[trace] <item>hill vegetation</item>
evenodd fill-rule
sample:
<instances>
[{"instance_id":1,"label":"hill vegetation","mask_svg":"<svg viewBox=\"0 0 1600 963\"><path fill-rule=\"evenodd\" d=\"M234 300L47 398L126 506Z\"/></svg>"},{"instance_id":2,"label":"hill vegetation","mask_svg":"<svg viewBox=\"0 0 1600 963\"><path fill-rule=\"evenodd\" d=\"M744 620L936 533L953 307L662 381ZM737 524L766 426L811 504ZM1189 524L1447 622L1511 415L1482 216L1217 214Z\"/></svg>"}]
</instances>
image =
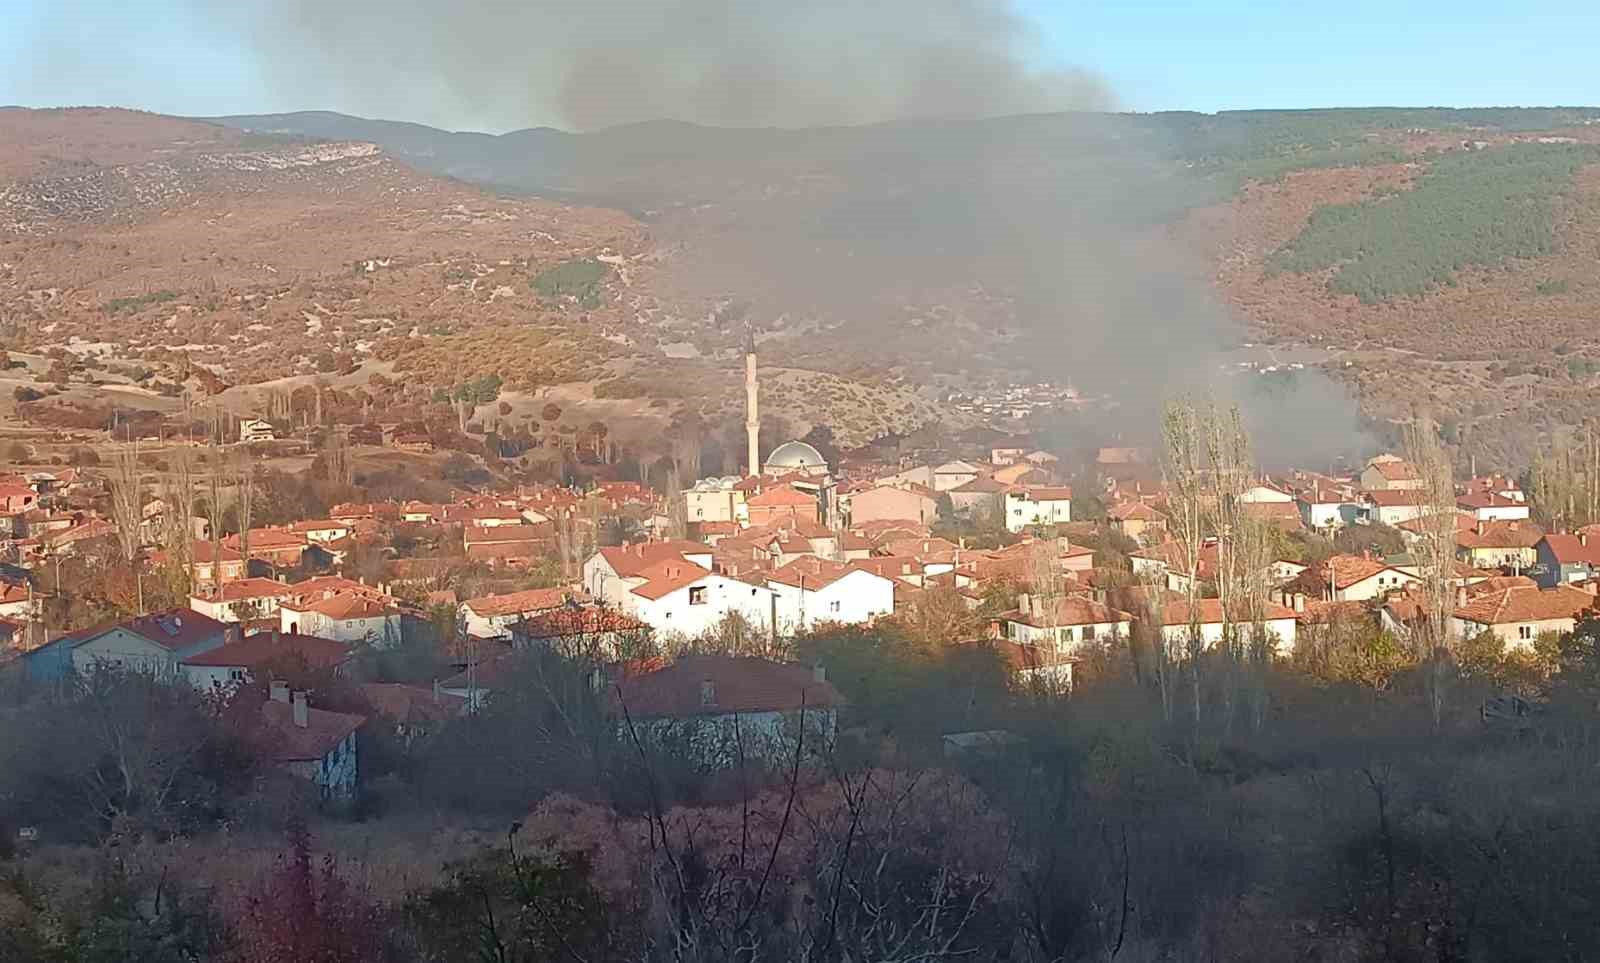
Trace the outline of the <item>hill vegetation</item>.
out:
<instances>
[{"instance_id":1,"label":"hill vegetation","mask_svg":"<svg viewBox=\"0 0 1600 963\"><path fill-rule=\"evenodd\" d=\"M1513 258L1535 258L1551 253L1557 243L1556 206L1580 166L1600 160L1600 152L1590 146L1519 144L1480 151L1455 151L1437 157L1411 190L1390 193L1354 203L1330 205L1316 209L1301 235L1268 258L1268 272L1312 272L1335 267L1330 289L1339 294L1352 294L1369 304L1401 297L1418 297L1436 286L1453 284L1459 272L1467 266L1494 266Z\"/></svg>"}]
</instances>

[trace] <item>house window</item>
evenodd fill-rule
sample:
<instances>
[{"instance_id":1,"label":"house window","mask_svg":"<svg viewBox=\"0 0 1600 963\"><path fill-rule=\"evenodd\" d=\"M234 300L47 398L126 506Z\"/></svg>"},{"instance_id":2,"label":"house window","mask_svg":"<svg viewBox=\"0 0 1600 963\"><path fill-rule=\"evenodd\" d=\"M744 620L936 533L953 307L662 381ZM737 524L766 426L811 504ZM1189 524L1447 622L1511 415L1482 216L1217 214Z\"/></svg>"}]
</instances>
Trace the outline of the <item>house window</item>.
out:
<instances>
[{"instance_id":1,"label":"house window","mask_svg":"<svg viewBox=\"0 0 1600 963\"><path fill-rule=\"evenodd\" d=\"M233 668L229 670L229 677L230 681L241 682L244 680L244 670L239 668Z\"/></svg>"},{"instance_id":2,"label":"house window","mask_svg":"<svg viewBox=\"0 0 1600 963\"><path fill-rule=\"evenodd\" d=\"M1525 640L1529 640L1533 638L1533 630L1531 626L1525 625L1521 625L1518 630L1520 639Z\"/></svg>"},{"instance_id":3,"label":"house window","mask_svg":"<svg viewBox=\"0 0 1600 963\"><path fill-rule=\"evenodd\" d=\"M689 605L702 605L707 604L707 589L703 586L694 586L689 588Z\"/></svg>"},{"instance_id":4,"label":"house window","mask_svg":"<svg viewBox=\"0 0 1600 963\"><path fill-rule=\"evenodd\" d=\"M1082 630L1082 637L1083 641L1094 641L1096 637L1096 629L1094 625L1085 625Z\"/></svg>"},{"instance_id":5,"label":"house window","mask_svg":"<svg viewBox=\"0 0 1600 963\"><path fill-rule=\"evenodd\" d=\"M1058 641L1062 643L1069 643L1073 641L1073 629L1070 627L1061 627L1058 631Z\"/></svg>"},{"instance_id":6,"label":"house window","mask_svg":"<svg viewBox=\"0 0 1600 963\"><path fill-rule=\"evenodd\" d=\"M837 600L830 602L829 611L833 613L837 613L841 611L841 602Z\"/></svg>"}]
</instances>

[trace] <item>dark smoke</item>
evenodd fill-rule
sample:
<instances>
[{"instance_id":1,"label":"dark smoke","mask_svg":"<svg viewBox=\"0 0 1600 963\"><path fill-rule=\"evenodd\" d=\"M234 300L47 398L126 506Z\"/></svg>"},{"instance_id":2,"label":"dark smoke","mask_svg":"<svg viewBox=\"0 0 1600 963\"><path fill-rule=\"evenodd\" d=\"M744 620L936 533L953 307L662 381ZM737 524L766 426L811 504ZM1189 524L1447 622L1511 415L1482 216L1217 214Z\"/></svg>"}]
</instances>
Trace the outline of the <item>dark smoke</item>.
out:
<instances>
[{"instance_id":1,"label":"dark smoke","mask_svg":"<svg viewBox=\"0 0 1600 963\"><path fill-rule=\"evenodd\" d=\"M400 97L407 115L500 129L554 122L580 130L664 118L714 125L800 127L853 124L922 116L979 116L1112 106L1107 86L1083 70L1034 66L1028 24L992 0L879 0L863 3L834 0L588 0L237 0L201 3L201 16L248 32L265 75L280 93L298 94L305 103L337 104L345 111L392 117Z\"/></svg>"}]
</instances>

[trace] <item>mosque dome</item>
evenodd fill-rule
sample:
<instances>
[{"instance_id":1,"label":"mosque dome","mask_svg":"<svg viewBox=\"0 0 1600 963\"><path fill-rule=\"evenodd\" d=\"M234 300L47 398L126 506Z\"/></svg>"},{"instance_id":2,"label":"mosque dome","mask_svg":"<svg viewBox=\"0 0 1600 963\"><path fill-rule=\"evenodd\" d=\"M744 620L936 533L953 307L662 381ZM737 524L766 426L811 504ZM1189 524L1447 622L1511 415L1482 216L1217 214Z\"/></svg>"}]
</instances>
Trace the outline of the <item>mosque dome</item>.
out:
<instances>
[{"instance_id":1,"label":"mosque dome","mask_svg":"<svg viewBox=\"0 0 1600 963\"><path fill-rule=\"evenodd\" d=\"M812 445L799 441L788 441L772 451L762 467L767 474L785 474L795 472L803 472L811 474L827 473L828 466L822 456Z\"/></svg>"}]
</instances>

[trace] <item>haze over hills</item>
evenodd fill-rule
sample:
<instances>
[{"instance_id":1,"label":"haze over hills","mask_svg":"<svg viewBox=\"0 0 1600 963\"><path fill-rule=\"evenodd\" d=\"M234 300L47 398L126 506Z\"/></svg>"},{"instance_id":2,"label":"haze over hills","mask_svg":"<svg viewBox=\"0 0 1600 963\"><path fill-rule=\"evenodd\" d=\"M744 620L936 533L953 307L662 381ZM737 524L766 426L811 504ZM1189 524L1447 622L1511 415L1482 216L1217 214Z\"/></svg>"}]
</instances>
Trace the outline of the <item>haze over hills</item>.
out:
<instances>
[{"instance_id":1,"label":"haze over hills","mask_svg":"<svg viewBox=\"0 0 1600 963\"><path fill-rule=\"evenodd\" d=\"M1093 430L1118 434L1176 389L1217 385L1254 405L1264 447L1355 448L1366 438L1338 384L1353 385L1368 418L1403 417L1421 400L1486 457L1512 460L1574 415L1600 365L1600 289L1591 270L1600 253L1600 108L1480 110L1396 109L1138 115L1067 113L786 130L646 122L575 134L544 127L490 136L319 112L188 121L120 111L7 111L4 210L7 329L15 350L79 340L186 353L232 385L315 373L324 350L441 384L495 374L517 387L647 415L724 419L737 397L733 360L747 324L758 329L767 363L804 376L783 411L801 427L828 422L853 441L935 420L963 421L939 399L975 385L1047 380L1110 396L1123 416L1095 416ZM592 263L579 295L536 293L544 272ZM717 386L699 398L682 394L688 382Z\"/></svg>"},{"instance_id":2,"label":"haze over hills","mask_svg":"<svg viewBox=\"0 0 1600 963\"><path fill-rule=\"evenodd\" d=\"M1244 341L1314 346L1312 357L1358 388L1369 416L1404 417L1421 398L1492 458L1524 456L1542 433L1570 420L1600 358L1591 330L1600 310L1591 268L1600 253L1596 155L1600 108L1356 109L1131 115L1076 113L806 130L722 129L660 121L574 135L544 128L489 137L316 114L223 119L234 126L321 136L373 138L421 167L514 190L574 194L634 211L658 233L715 253L702 270L729 284L782 292L760 308L769 316L817 294L815 286L782 284L791 275L846 279L829 308L844 314L880 314L881 288L900 306L938 281L961 275L1008 295L1001 363L1064 371L1093 387L1191 382L1188 368L1223 344ZM992 342L962 353L981 358Z\"/></svg>"}]
</instances>

